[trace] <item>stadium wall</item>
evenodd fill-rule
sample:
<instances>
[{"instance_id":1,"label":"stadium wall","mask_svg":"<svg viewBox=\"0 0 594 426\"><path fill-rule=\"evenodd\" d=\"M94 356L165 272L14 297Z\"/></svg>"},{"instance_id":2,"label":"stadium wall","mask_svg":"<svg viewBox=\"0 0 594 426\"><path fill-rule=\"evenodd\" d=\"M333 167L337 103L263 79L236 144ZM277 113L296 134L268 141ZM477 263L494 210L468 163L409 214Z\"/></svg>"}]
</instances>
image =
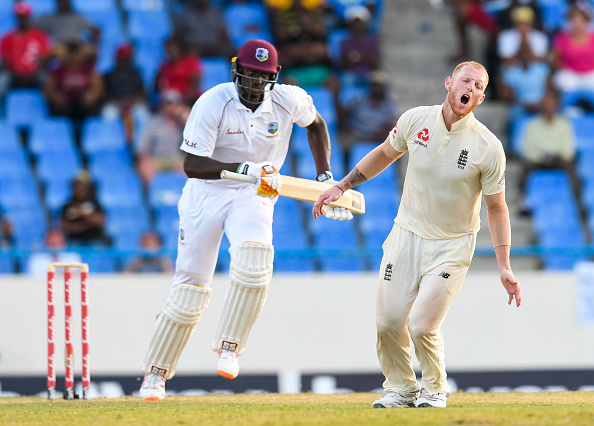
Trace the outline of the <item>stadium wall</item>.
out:
<instances>
[{"instance_id":1,"label":"stadium wall","mask_svg":"<svg viewBox=\"0 0 594 426\"><path fill-rule=\"evenodd\" d=\"M524 303L521 309L507 305L507 297L496 272L471 271L443 326L446 343L446 363L450 372L481 373L524 371L594 371L594 324L580 321L577 314L578 279L572 273L521 272L518 277L523 285ZM292 371L307 375L330 374L379 376L380 372L375 352L376 335L374 322L376 274L276 274L271 285L266 306L252 333L246 352L240 360L243 375L270 376L279 373L290 379ZM168 292L171 276L158 274L138 275L129 274L99 275L90 273L90 293L91 372L93 376L126 377L143 375L138 369L152 333L155 318ZM14 275L0 278L2 308L0 312L0 380L12 377L44 377L46 370L46 280ZM214 373L216 356L211 350L211 342L219 317L228 283L226 275L216 275L212 285L214 290L210 305L179 362L177 371L179 376L208 376ZM56 280L57 317L57 360L63 359L63 282L59 276ZM80 303L74 303L75 366L80 369ZM63 375L64 367L60 361L57 367L58 374ZM79 292L75 291L73 300L78 301ZM77 289L78 279L76 275L73 280Z\"/></svg>"}]
</instances>

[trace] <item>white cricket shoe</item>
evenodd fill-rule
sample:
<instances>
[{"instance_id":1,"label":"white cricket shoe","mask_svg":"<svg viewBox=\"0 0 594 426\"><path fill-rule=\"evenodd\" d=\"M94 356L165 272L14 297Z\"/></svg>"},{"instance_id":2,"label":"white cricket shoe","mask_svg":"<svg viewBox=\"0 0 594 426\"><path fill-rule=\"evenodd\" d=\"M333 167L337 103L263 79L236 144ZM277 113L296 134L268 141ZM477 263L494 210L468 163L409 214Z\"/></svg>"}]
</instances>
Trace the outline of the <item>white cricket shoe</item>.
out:
<instances>
[{"instance_id":1,"label":"white cricket shoe","mask_svg":"<svg viewBox=\"0 0 594 426\"><path fill-rule=\"evenodd\" d=\"M379 400L374 401L372 405L373 408L414 408L415 406L416 397L405 397L395 392L389 392L381 396Z\"/></svg>"},{"instance_id":2,"label":"white cricket shoe","mask_svg":"<svg viewBox=\"0 0 594 426\"><path fill-rule=\"evenodd\" d=\"M451 393L437 393L432 395L427 391L425 389L421 389L419 397L417 401L417 407L422 408L420 407L425 407L446 408L447 404L446 401L450 394Z\"/></svg>"},{"instance_id":3,"label":"white cricket shoe","mask_svg":"<svg viewBox=\"0 0 594 426\"><path fill-rule=\"evenodd\" d=\"M230 379L236 378L239 372L239 365L236 353L225 349L221 349L218 353L219 359L217 366L217 370L218 374L225 378Z\"/></svg>"},{"instance_id":4,"label":"white cricket shoe","mask_svg":"<svg viewBox=\"0 0 594 426\"><path fill-rule=\"evenodd\" d=\"M146 373L145 377L142 384L139 392L140 396L146 401L160 401L164 399L165 395L165 384L166 380L162 375L158 375L153 373Z\"/></svg>"}]
</instances>

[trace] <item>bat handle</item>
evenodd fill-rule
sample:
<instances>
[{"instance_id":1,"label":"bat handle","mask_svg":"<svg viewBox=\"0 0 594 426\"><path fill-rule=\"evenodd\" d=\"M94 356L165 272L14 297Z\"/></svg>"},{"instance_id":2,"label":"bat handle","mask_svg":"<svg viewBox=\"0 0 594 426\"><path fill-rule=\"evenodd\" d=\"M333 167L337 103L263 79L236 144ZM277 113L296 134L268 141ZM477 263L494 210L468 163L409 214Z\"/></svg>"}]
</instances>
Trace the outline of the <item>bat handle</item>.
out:
<instances>
[{"instance_id":1,"label":"bat handle","mask_svg":"<svg viewBox=\"0 0 594 426\"><path fill-rule=\"evenodd\" d=\"M221 179L225 179L238 181L250 183L254 184L257 183L257 178L250 176L238 173L225 170L223 170L220 174Z\"/></svg>"}]
</instances>

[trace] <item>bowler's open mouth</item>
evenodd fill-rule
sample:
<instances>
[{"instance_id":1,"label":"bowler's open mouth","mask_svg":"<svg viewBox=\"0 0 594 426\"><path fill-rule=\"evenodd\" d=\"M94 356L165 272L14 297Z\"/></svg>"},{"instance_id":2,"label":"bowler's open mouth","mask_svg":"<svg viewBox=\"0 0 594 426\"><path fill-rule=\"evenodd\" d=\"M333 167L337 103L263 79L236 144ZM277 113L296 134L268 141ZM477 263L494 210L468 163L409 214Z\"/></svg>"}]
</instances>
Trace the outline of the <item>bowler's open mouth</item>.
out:
<instances>
[{"instance_id":1,"label":"bowler's open mouth","mask_svg":"<svg viewBox=\"0 0 594 426\"><path fill-rule=\"evenodd\" d=\"M465 94L461 98L461 102L464 106L465 105L469 102L470 99L469 96Z\"/></svg>"}]
</instances>

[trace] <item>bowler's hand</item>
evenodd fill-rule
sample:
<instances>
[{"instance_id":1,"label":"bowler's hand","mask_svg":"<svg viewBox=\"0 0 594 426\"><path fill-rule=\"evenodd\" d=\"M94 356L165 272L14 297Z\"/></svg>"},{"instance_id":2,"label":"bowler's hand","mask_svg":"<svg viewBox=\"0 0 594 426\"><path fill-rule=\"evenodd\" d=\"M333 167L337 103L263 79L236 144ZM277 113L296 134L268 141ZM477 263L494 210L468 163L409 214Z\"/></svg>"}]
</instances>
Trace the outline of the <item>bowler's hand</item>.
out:
<instances>
[{"instance_id":1,"label":"bowler's hand","mask_svg":"<svg viewBox=\"0 0 594 426\"><path fill-rule=\"evenodd\" d=\"M509 296L508 304L510 306L515 297L517 307L520 307L522 301L521 288L520 283L511 270L503 270L500 274L501 281Z\"/></svg>"},{"instance_id":2,"label":"bowler's hand","mask_svg":"<svg viewBox=\"0 0 594 426\"><path fill-rule=\"evenodd\" d=\"M325 214L323 208L325 206L337 200L341 197L343 193L341 189L337 187L330 187L320 195L317 201L313 204L312 212L314 219L320 216Z\"/></svg>"}]
</instances>

